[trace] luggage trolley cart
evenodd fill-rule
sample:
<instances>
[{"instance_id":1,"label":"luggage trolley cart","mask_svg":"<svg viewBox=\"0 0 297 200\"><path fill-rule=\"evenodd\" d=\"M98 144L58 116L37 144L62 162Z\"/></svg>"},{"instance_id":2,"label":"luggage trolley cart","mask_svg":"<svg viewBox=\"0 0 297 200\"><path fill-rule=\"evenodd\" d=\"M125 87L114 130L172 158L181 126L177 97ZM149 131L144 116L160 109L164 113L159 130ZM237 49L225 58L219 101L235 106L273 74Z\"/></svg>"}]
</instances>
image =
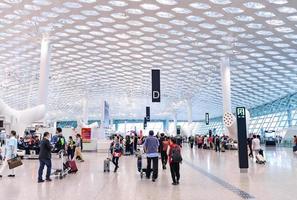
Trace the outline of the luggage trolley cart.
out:
<instances>
[{"instance_id":1,"label":"luggage trolley cart","mask_svg":"<svg viewBox=\"0 0 297 200\"><path fill-rule=\"evenodd\" d=\"M68 173L70 169L69 170L69 166L68 168L65 161L65 155L66 151L64 150L60 150L58 153L58 154L60 158L59 164L60 168L56 169L54 169L54 173L53 171L52 175L60 179L63 179Z\"/></svg>"}]
</instances>

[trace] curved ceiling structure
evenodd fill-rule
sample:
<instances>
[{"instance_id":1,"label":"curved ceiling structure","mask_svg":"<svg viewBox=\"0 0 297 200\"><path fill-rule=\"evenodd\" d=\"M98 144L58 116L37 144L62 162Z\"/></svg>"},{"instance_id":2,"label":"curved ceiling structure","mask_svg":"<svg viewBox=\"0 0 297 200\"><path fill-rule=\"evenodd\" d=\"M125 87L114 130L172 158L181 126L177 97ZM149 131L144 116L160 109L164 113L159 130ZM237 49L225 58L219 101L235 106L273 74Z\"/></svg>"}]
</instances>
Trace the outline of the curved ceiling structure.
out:
<instances>
[{"instance_id":1,"label":"curved ceiling structure","mask_svg":"<svg viewBox=\"0 0 297 200\"><path fill-rule=\"evenodd\" d=\"M297 74L297 0L210 0L157 0L153 1L145 0L75 0L3 0L0 4L0 92L3 99L14 108L22 109L37 104L40 50L40 42L42 34L48 34L51 41L51 58L49 92L49 113L54 116L74 118L81 113L81 98L88 96L90 117L96 118L100 112L99 107L100 99L107 99L110 103L113 118L143 118L146 104L152 106L152 116L156 118L170 117L174 111L178 113L178 119L186 119L186 99L190 98L193 102L193 119L203 119L205 111L211 113L211 117L222 115L222 105L220 75L220 57L230 57L231 66L232 105L253 107L273 100L296 91ZM158 104L150 104L151 84L150 70L153 68L161 69L161 80L162 102Z\"/></svg>"}]
</instances>

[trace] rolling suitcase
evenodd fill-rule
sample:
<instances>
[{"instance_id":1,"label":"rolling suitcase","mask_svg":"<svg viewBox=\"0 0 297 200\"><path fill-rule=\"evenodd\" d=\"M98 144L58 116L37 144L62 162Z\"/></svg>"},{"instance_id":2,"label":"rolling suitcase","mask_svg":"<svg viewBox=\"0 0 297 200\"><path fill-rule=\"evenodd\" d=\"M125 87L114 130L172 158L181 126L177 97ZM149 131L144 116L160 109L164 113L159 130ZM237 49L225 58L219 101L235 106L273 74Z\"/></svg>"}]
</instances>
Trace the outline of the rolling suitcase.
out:
<instances>
[{"instance_id":1,"label":"rolling suitcase","mask_svg":"<svg viewBox=\"0 0 297 200\"><path fill-rule=\"evenodd\" d=\"M259 164L265 164L266 162L266 161L262 155L261 154L257 154L259 155L256 155L256 163Z\"/></svg>"},{"instance_id":2,"label":"rolling suitcase","mask_svg":"<svg viewBox=\"0 0 297 200\"><path fill-rule=\"evenodd\" d=\"M78 170L75 160L69 160L68 162L67 160L67 165L69 168L69 173L76 173Z\"/></svg>"},{"instance_id":3,"label":"rolling suitcase","mask_svg":"<svg viewBox=\"0 0 297 200\"><path fill-rule=\"evenodd\" d=\"M108 158L104 160L104 172L110 172L110 158Z\"/></svg>"},{"instance_id":4,"label":"rolling suitcase","mask_svg":"<svg viewBox=\"0 0 297 200\"><path fill-rule=\"evenodd\" d=\"M294 146L293 147L293 152L297 152L297 145L296 145Z\"/></svg>"}]
</instances>

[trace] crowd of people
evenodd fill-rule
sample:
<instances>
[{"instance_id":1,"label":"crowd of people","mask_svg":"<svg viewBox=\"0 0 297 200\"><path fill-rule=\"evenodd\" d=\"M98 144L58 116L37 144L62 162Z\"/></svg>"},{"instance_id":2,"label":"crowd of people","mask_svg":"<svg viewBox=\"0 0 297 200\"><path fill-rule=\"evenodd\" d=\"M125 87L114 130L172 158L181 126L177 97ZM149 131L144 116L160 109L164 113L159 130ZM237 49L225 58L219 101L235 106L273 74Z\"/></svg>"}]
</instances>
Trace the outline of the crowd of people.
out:
<instances>
[{"instance_id":1,"label":"crowd of people","mask_svg":"<svg viewBox=\"0 0 297 200\"><path fill-rule=\"evenodd\" d=\"M153 131L150 131L148 136L141 137L134 133L125 137L118 135L113 135L110 147L110 152L112 156L112 162L114 165L114 173L119 169L119 160L122 155L132 155L139 152L138 145L142 145L144 153L145 153L147 162L145 173L147 179L151 178L154 183L158 179L159 155L162 165L162 169L166 170L168 165L169 165L172 178L172 184L175 185L179 184L180 178L180 164L182 160L181 150L184 138L179 136L173 137L168 137L163 133L155 135ZM77 160L82 162L84 161L82 153L83 147L83 142L80 134L76 134L73 136L69 136L67 141L64 136L61 128L57 128L54 136L47 132L43 134L42 140L34 136L22 138L18 141L17 136L15 131L11 131L5 145L5 150L4 154L0 154L0 161L4 160L4 161L0 169L0 178L2 178L4 169L7 167L7 160L17 157L17 150L20 145L25 143L29 145L38 144L39 162L40 164L38 172L38 182L51 181L50 175L52 166L51 160L53 152L61 156L61 152L66 154L69 160ZM191 136L186 139L191 149L197 146L198 149L205 149L214 150L217 152L223 152L231 146L237 143L227 136L213 135L210 130L209 133L205 135L201 135ZM249 151L249 156L253 158L261 152L260 135L250 134L247 140L247 143ZM42 176L45 165L47 168L46 179L44 180ZM12 169L7 177L15 177L14 169ZM297 149L297 136L294 136L294 145Z\"/></svg>"},{"instance_id":2,"label":"crowd of people","mask_svg":"<svg viewBox=\"0 0 297 200\"><path fill-rule=\"evenodd\" d=\"M30 135L26 135L26 137L17 139L16 131L11 131L5 144L4 152L2 152L0 147L0 164L2 164L0 170L0 178L4 177L3 176L3 172L7 166L7 161L13 158L17 158L17 150L22 148L26 150L31 148L35 150L38 155L40 166L38 172L38 182L45 182L42 178L42 174L45 166L47 167L46 181L51 181L50 177L50 173L52 169L51 158L51 153L56 153L60 156L64 156L66 154L69 160L78 160L82 163L84 161L82 153L83 145L82 138L80 134L75 134L75 140L71 135L67 142L64 136L63 137L62 129L58 127L55 135L51 137L51 135L49 132L45 132L41 140L35 136ZM14 169L12 169L7 177L15 177Z\"/></svg>"},{"instance_id":3,"label":"crowd of people","mask_svg":"<svg viewBox=\"0 0 297 200\"><path fill-rule=\"evenodd\" d=\"M154 183L158 177L159 155L161 155L161 159L162 165L163 170L166 170L167 163L169 163L172 180L172 185L178 185L180 178L180 163L182 162L181 149L181 143L178 144L178 138L174 137L168 137L163 133L159 136L154 135L154 131L149 131L148 137L142 138L138 138L137 135L132 136L134 140L133 146L137 152L137 144L142 144L144 152L145 152L147 161L147 165L145 170L146 174L146 178L149 179L151 178ZM124 152L124 149L130 151L131 145L129 138L124 141L123 137L119 135L115 135L110 145L110 150L112 157L112 162L115 166L114 171L116 173L119 168L119 160L121 156Z\"/></svg>"},{"instance_id":4,"label":"crowd of people","mask_svg":"<svg viewBox=\"0 0 297 200\"><path fill-rule=\"evenodd\" d=\"M191 136L188 138L188 143L189 143L191 148L193 148L195 144L195 147L196 145L198 149L207 149L214 150L217 152L223 152L227 149L237 149L237 143L231 138L225 135L221 135L221 136L212 134L212 131L209 131L209 133L205 135L201 135Z\"/></svg>"}]
</instances>

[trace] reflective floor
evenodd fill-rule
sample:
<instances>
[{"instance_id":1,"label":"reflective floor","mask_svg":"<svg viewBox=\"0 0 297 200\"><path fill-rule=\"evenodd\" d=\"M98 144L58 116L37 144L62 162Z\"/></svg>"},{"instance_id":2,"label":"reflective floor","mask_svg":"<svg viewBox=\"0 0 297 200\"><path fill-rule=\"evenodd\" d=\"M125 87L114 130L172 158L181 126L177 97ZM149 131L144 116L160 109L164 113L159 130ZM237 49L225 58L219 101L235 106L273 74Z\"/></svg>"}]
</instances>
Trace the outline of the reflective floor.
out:
<instances>
[{"instance_id":1,"label":"reflective floor","mask_svg":"<svg viewBox=\"0 0 297 200\"><path fill-rule=\"evenodd\" d=\"M251 160L248 173L240 173L238 167L237 151L230 151L223 153L217 153L213 151L196 149L192 151L186 147L184 147L184 161L181 167L181 184L177 186L172 186L169 170L159 170L159 178L154 184L152 181L144 179L142 181L136 170L136 160L134 156L122 157L120 160L120 168L118 173L103 173L103 161L107 155L95 153L85 153L85 163L78 163L79 171L77 174L73 174L66 176L64 180L55 179L51 182L38 184L37 179L38 161L34 160L25 160L23 166L17 169L15 178L9 178L5 175L0 181L0 191L1 199L10 200L34 200L69 199L73 200L90 199L107 200L111 199L124 200L161 200L165 199L178 200L195 200L199 199L204 200L226 200L246 199L277 200L291 200L296 199L297 175L297 156L292 153L291 149L281 148L276 149L272 148L265 150L266 156L268 163L265 165L258 165ZM54 165L57 166L58 159L54 158Z\"/></svg>"}]
</instances>

